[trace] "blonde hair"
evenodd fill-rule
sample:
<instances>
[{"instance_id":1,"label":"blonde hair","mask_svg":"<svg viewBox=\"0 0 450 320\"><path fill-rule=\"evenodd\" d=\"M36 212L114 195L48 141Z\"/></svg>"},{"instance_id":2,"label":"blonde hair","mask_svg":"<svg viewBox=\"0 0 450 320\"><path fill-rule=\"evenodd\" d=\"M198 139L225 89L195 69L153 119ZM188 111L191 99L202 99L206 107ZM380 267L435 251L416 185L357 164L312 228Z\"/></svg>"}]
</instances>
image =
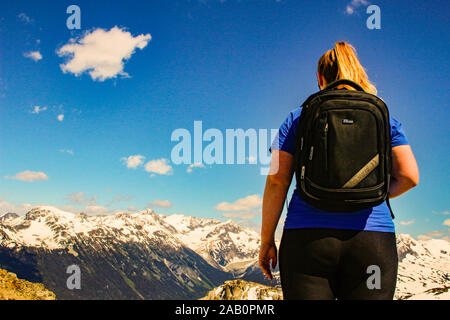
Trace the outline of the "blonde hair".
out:
<instances>
[{"instance_id":1,"label":"blonde hair","mask_svg":"<svg viewBox=\"0 0 450 320\"><path fill-rule=\"evenodd\" d=\"M348 43L342 41L340 42L336 42L334 48L327 51L319 60L317 70L324 78L328 85L334 81L342 79L347 79L357 83L367 92L376 95L377 91L376 87L370 82L364 68L359 61L354 47Z\"/></svg>"}]
</instances>

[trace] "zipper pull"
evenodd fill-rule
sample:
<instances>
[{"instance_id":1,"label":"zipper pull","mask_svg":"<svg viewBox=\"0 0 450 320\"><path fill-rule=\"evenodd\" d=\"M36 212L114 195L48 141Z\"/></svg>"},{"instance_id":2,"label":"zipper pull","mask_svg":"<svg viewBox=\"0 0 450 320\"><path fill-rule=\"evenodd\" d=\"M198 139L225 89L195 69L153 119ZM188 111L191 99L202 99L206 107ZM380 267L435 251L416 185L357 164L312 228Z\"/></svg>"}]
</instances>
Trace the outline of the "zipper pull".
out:
<instances>
[{"instance_id":1,"label":"zipper pull","mask_svg":"<svg viewBox=\"0 0 450 320\"><path fill-rule=\"evenodd\" d=\"M312 160L314 147L312 146L311 146L309 158L309 160Z\"/></svg>"},{"instance_id":2,"label":"zipper pull","mask_svg":"<svg viewBox=\"0 0 450 320\"><path fill-rule=\"evenodd\" d=\"M326 123L324 130L324 132L328 132L328 123Z\"/></svg>"},{"instance_id":3,"label":"zipper pull","mask_svg":"<svg viewBox=\"0 0 450 320\"><path fill-rule=\"evenodd\" d=\"M301 180L305 179L304 178L305 172L305 166L302 166L301 173Z\"/></svg>"},{"instance_id":4,"label":"zipper pull","mask_svg":"<svg viewBox=\"0 0 450 320\"><path fill-rule=\"evenodd\" d=\"M303 148L303 137L301 137L300 149L302 150Z\"/></svg>"}]
</instances>

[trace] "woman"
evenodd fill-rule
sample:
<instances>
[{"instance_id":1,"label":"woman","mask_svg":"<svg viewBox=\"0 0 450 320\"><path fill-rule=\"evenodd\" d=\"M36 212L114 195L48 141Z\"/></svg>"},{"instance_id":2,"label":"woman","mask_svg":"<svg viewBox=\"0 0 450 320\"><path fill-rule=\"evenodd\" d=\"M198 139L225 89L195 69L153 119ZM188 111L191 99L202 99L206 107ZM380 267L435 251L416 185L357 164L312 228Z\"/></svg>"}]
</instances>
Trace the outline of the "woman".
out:
<instances>
[{"instance_id":1,"label":"woman","mask_svg":"<svg viewBox=\"0 0 450 320\"><path fill-rule=\"evenodd\" d=\"M392 299L395 289L398 263L394 225L386 202L372 208L350 213L324 211L307 204L295 190L289 205L279 252L280 275L284 299ZM272 147L272 157L271 172L267 178L264 195L259 263L262 270L268 278L272 279L270 265L274 269L277 263L277 250L274 240L274 234L294 172L294 139L301 111L301 107L291 112L279 130L278 138ZM321 90L335 80L348 79L358 83L365 91L376 95L377 89L370 83L353 47L345 42L339 42L319 59L317 71L318 83ZM391 117L392 176L389 191L389 198L394 198L404 193L418 184L419 176L417 164L400 123ZM380 283L374 282L375 287L368 285L371 275L379 276Z\"/></svg>"}]
</instances>

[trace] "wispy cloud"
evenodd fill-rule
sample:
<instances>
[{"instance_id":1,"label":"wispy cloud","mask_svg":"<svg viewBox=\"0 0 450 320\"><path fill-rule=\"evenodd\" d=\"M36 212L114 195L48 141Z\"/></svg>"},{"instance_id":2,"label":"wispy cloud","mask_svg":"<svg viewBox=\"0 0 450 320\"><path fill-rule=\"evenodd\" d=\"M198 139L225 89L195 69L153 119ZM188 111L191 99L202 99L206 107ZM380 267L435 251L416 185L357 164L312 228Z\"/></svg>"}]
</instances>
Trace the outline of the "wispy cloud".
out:
<instances>
[{"instance_id":1,"label":"wispy cloud","mask_svg":"<svg viewBox=\"0 0 450 320\"><path fill-rule=\"evenodd\" d=\"M239 219L246 220L252 219L258 215L261 214L261 210L249 210L251 211L232 212L226 212L222 213L222 216L228 218L235 218Z\"/></svg>"},{"instance_id":2,"label":"wispy cloud","mask_svg":"<svg viewBox=\"0 0 450 320\"><path fill-rule=\"evenodd\" d=\"M22 12L17 15L18 19L23 22L28 24L33 22L33 18L32 20L29 16Z\"/></svg>"},{"instance_id":3,"label":"wispy cloud","mask_svg":"<svg viewBox=\"0 0 450 320\"><path fill-rule=\"evenodd\" d=\"M128 195L115 195L113 199L106 204L105 207L108 207L115 203L120 202L129 201L133 199L133 197Z\"/></svg>"},{"instance_id":4,"label":"wispy cloud","mask_svg":"<svg viewBox=\"0 0 450 320\"><path fill-rule=\"evenodd\" d=\"M75 192L77 193L72 193L67 196L67 198L71 201L76 204L89 206L93 206L97 205L96 199L97 201L97 197L98 196L94 195L90 197L86 194L83 192Z\"/></svg>"},{"instance_id":5,"label":"wispy cloud","mask_svg":"<svg viewBox=\"0 0 450 320\"><path fill-rule=\"evenodd\" d=\"M369 4L369 2L365 0L352 0L351 2L347 4L346 9L346 13L350 15L352 15L358 7L365 6Z\"/></svg>"},{"instance_id":6,"label":"wispy cloud","mask_svg":"<svg viewBox=\"0 0 450 320\"><path fill-rule=\"evenodd\" d=\"M446 219L442 224L442 225L450 227L450 219Z\"/></svg>"},{"instance_id":7,"label":"wispy cloud","mask_svg":"<svg viewBox=\"0 0 450 320\"><path fill-rule=\"evenodd\" d=\"M221 211L247 211L253 209L262 205L262 198L258 195L250 195L246 197L239 199L234 202L231 203L227 202L222 202L216 205L214 209Z\"/></svg>"},{"instance_id":8,"label":"wispy cloud","mask_svg":"<svg viewBox=\"0 0 450 320\"><path fill-rule=\"evenodd\" d=\"M57 115L57 120L61 122L64 120L64 114L61 114Z\"/></svg>"},{"instance_id":9,"label":"wispy cloud","mask_svg":"<svg viewBox=\"0 0 450 320\"><path fill-rule=\"evenodd\" d=\"M187 173L191 173L193 170L193 168L205 168L205 166L201 163L193 163L195 164L190 164L187 169L186 171Z\"/></svg>"},{"instance_id":10,"label":"wispy cloud","mask_svg":"<svg viewBox=\"0 0 450 320\"><path fill-rule=\"evenodd\" d=\"M446 229L448 230L441 230L431 231L424 234L419 235L417 238L421 240L440 239L450 241L450 229Z\"/></svg>"},{"instance_id":11,"label":"wispy cloud","mask_svg":"<svg viewBox=\"0 0 450 320\"><path fill-rule=\"evenodd\" d=\"M141 155L132 155L130 156L121 158L121 162L122 161L126 164L127 168L134 169L135 169L143 164L145 157Z\"/></svg>"},{"instance_id":12,"label":"wispy cloud","mask_svg":"<svg viewBox=\"0 0 450 320\"><path fill-rule=\"evenodd\" d=\"M145 165L145 169L147 172L154 173L162 175L167 175L172 173L172 167L169 163L168 159L163 158L161 159L154 160L148 161Z\"/></svg>"},{"instance_id":13,"label":"wispy cloud","mask_svg":"<svg viewBox=\"0 0 450 320\"><path fill-rule=\"evenodd\" d=\"M5 178L10 179L21 180L19 181L33 182L41 180L48 180L48 176L43 172L38 172L27 170L26 171L20 172L15 175L16 176L8 177L10 176L5 176Z\"/></svg>"},{"instance_id":14,"label":"wispy cloud","mask_svg":"<svg viewBox=\"0 0 450 320\"><path fill-rule=\"evenodd\" d=\"M42 59L42 56L40 52L38 51L29 51L31 52L24 53L24 57L29 58L36 62Z\"/></svg>"},{"instance_id":15,"label":"wispy cloud","mask_svg":"<svg viewBox=\"0 0 450 320\"><path fill-rule=\"evenodd\" d=\"M85 213L90 214L96 214L107 213L109 210L106 208L102 206L94 205L90 206L86 206L85 210Z\"/></svg>"},{"instance_id":16,"label":"wispy cloud","mask_svg":"<svg viewBox=\"0 0 450 320\"><path fill-rule=\"evenodd\" d=\"M133 37L130 32L125 31L125 29L115 26L108 31L100 28L96 29L91 32L85 33L83 37L79 39L70 39L69 43L61 47L56 53L61 57L69 57L68 62L59 65L64 73L68 72L78 76L85 72L89 74L93 80L103 81L111 78L115 78L119 75L123 77L130 77L124 70L124 61L129 60L137 48L143 50L151 39L151 34L143 34Z\"/></svg>"},{"instance_id":17,"label":"wispy cloud","mask_svg":"<svg viewBox=\"0 0 450 320\"><path fill-rule=\"evenodd\" d=\"M63 153L67 153L73 156L74 154L73 150L64 149L60 149L60 152Z\"/></svg>"},{"instance_id":18,"label":"wispy cloud","mask_svg":"<svg viewBox=\"0 0 450 320\"><path fill-rule=\"evenodd\" d=\"M28 203L24 203L19 205L12 204L0 199L0 214L7 213L9 212L19 214L24 214L28 212L33 206L32 205Z\"/></svg>"},{"instance_id":19,"label":"wispy cloud","mask_svg":"<svg viewBox=\"0 0 450 320\"><path fill-rule=\"evenodd\" d=\"M413 220L405 221L400 221L399 224L402 225L406 226L411 225L415 223L415 219L411 219Z\"/></svg>"},{"instance_id":20,"label":"wispy cloud","mask_svg":"<svg viewBox=\"0 0 450 320\"><path fill-rule=\"evenodd\" d=\"M150 208L155 207L168 208L172 207L172 203L168 200L156 200L148 204L149 209Z\"/></svg>"},{"instance_id":21,"label":"wispy cloud","mask_svg":"<svg viewBox=\"0 0 450 320\"><path fill-rule=\"evenodd\" d=\"M38 106L34 106L33 110L30 112L33 114L39 114L39 113L47 110L47 107L46 106L42 107Z\"/></svg>"}]
</instances>

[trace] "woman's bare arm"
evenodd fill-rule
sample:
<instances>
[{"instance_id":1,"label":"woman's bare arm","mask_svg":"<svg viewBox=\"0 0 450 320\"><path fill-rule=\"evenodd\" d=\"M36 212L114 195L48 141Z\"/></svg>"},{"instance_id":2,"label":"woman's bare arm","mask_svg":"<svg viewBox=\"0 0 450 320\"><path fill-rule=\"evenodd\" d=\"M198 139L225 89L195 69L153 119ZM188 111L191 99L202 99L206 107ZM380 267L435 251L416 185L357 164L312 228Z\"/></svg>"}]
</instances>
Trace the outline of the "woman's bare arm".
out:
<instances>
[{"instance_id":1,"label":"woman's bare arm","mask_svg":"<svg viewBox=\"0 0 450 320\"><path fill-rule=\"evenodd\" d=\"M267 177L263 199L262 212L262 218L261 241L264 243L273 243L275 230L278 223L279 218L281 214L286 196L293 177L293 157L290 153L273 149L271 166L269 174Z\"/></svg>"},{"instance_id":2,"label":"woman's bare arm","mask_svg":"<svg viewBox=\"0 0 450 320\"><path fill-rule=\"evenodd\" d=\"M412 151L411 147L408 145L401 145L392 148L392 174L391 181L389 189L389 198L394 198L406 192L419 184L419 172L416 160Z\"/></svg>"},{"instance_id":3,"label":"woman's bare arm","mask_svg":"<svg viewBox=\"0 0 450 320\"><path fill-rule=\"evenodd\" d=\"M284 203L293 175L293 156L287 152L277 150L273 150L270 172L267 178L266 183L263 200L262 214L261 243L259 258L259 265L266 276L272 280L270 265L275 268L277 261L277 249L275 245L274 235Z\"/></svg>"}]
</instances>

